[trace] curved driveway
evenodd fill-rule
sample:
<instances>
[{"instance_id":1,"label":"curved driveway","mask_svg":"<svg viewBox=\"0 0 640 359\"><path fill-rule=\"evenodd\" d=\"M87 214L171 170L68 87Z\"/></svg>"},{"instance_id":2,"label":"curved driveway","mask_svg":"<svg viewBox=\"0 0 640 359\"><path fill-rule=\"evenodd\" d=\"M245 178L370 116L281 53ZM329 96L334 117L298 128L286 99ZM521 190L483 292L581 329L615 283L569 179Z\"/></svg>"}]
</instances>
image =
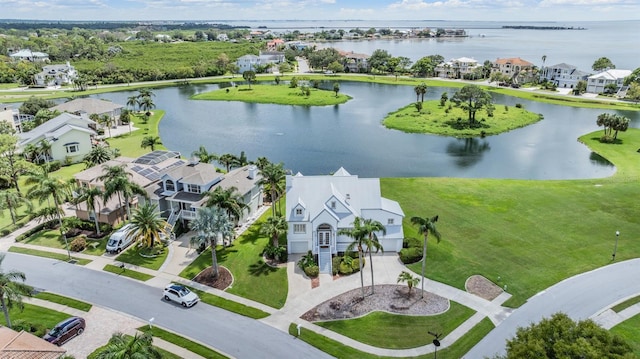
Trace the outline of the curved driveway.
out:
<instances>
[{"instance_id":1,"label":"curved driveway","mask_svg":"<svg viewBox=\"0 0 640 359\"><path fill-rule=\"evenodd\" d=\"M496 354L504 354L506 341L514 336L517 328L527 326L531 323L538 322L544 317L548 317L557 312L564 312L575 320L584 320L596 314L613 303L630 296L640 293L640 259L634 259L606 266L565 280L530 298L526 303L516 310L465 355L466 359L492 357Z\"/></svg>"},{"instance_id":2,"label":"curved driveway","mask_svg":"<svg viewBox=\"0 0 640 359\"><path fill-rule=\"evenodd\" d=\"M110 308L146 320L154 317L154 324L197 340L236 358L332 358L326 354L300 340L258 321L201 303L189 309L162 301L160 289L108 273L96 271L58 261L37 257L11 253L7 253L2 268L23 271L26 275L28 284L32 286L89 302L103 307ZM86 325L100 325L100 323L89 323Z\"/></svg>"}]
</instances>

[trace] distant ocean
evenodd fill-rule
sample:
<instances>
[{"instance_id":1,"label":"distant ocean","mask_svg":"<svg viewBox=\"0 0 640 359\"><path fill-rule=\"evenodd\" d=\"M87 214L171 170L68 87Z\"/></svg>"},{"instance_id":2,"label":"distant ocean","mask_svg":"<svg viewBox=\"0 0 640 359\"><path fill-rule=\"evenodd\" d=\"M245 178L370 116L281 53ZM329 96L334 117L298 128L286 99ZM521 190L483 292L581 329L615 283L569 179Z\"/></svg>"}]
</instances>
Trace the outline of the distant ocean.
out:
<instances>
[{"instance_id":1,"label":"distant ocean","mask_svg":"<svg viewBox=\"0 0 640 359\"><path fill-rule=\"evenodd\" d=\"M640 20L592 22L570 22L444 21L428 20L420 21L324 20L306 21L262 20L248 21L219 21L231 25L255 28L266 28L278 33L297 30L304 32L315 32L334 29L351 29L388 28L393 29L434 28L464 29L470 37L464 38L339 41L319 44L321 46L331 46L346 51L369 54L378 49L385 49L394 56L405 56L415 61L424 56L438 54L446 58L471 57L481 62L508 57L520 57L538 66L542 66L542 56L546 55L545 66L566 63L576 66L581 70L589 72L594 61L601 57L608 57L617 68L633 70L640 66ZM561 30L505 29L501 27L518 25L535 26L551 26L583 28L585 30Z\"/></svg>"}]
</instances>

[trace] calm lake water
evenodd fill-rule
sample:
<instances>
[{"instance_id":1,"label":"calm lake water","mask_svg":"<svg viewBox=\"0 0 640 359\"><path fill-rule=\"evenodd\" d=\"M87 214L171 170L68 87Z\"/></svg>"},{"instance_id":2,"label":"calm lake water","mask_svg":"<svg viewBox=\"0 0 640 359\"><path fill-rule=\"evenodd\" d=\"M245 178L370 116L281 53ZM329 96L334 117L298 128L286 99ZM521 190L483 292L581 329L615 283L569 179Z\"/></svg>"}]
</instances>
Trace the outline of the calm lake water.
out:
<instances>
[{"instance_id":1,"label":"calm lake water","mask_svg":"<svg viewBox=\"0 0 640 359\"><path fill-rule=\"evenodd\" d=\"M415 100L414 87L361 83L341 82L341 92L354 97L348 103L336 106L310 107L189 100L189 95L217 89L218 85L185 86L154 90L157 108L165 110L166 114L160 125L160 135L165 146L187 156L201 145L218 154L245 152L250 160L263 155L275 162L284 162L286 169L305 174L328 174L342 166L352 173L365 177L421 177L428 176L538 179L566 179L606 177L614 173L615 168L576 140L579 136L598 129L595 123L597 116L605 110L575 108L545 104L499 95L494 96L496 106L522 103L528 110L543 114L544 120L530 126L499 135L480 139L460 139L420 134L409 134L383 127L381 121L385 115ZM119 103L125 103L131 92L122 92L99 95ZM439 98L443 90L451 94L457 89L430 87L425 100ZM640 115L636 112L619 112L631 119L631 127L640 127Z\"/></svg>"}]
</instances>

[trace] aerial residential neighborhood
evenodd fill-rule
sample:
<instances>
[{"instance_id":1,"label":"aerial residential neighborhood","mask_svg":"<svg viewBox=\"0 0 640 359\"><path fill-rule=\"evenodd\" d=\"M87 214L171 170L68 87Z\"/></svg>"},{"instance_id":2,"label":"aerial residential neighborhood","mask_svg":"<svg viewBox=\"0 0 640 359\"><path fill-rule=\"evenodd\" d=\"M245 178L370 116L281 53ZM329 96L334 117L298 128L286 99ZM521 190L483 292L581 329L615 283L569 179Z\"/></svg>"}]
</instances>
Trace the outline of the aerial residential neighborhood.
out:
<instances>
[{"instance_id":1,"label":"aerial residential neighborhood","mask_svg":"<svg viewBox=\"0 0 640 359\"><path fill-rule=\"evenodd\" d=\"M640 259L637 158L640 144L640 66L619 26L636 26L638 20L581 22L479 21L384 20L343 20L337 11L335 20L234 20L222 21L128 20L100 21L88 12L85 21L0 20L0 302L4 319L0 327L0 358L110 358L126 349L143 358L492 358L557 357L632 358L640 356ZM383 14L425 15L423 7L409 10L399 3L378 9ZM306 11L319 14L337 4L308 4ZM221 4L202 4L197 13L223 11ZM254 8L230 3L249 17ZM254 5L267 15L272 8ZM596 9L580 4L585 14ZM104 15L117 5L105 4ZM181 6L186 16L193 6Z\"/></svg>"}]
</instances>

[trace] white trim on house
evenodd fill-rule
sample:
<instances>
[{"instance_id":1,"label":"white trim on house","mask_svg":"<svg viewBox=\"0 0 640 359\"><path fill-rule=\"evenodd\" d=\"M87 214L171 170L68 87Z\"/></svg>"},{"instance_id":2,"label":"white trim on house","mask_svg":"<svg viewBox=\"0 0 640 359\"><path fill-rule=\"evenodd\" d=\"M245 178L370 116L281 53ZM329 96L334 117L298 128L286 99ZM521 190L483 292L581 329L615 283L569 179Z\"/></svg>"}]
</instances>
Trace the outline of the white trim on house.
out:
<instances>
[{"instance_id":1,"label":"white trim on house","mask_svg":"<svg viewBox=\"0 0 640 359\"><path fill-rule=\"evenodd\" d=\"M614 69L611 69L589 76L587 80L587 87L586 92L591 93L599 94L604 93L607 85L612 84L616 84L617 88L616 91L622 87L624 83L624 78L628 77L633 72L630 70Z\"/></svg>"},{"instance_id":2,"label":"white trim on house","mask_svg":"<svg viewBox=\"0 0 640 359\"><path fill-rule=\"evenodd\" d=\"M578 70L575 66L565 63L561 63L551 66L543 67L540 73L540 80L546 80L551 82L559 88L569 88L573 89L580 80L587 80L588 73Z\"/></svg>"}]
</instances>

